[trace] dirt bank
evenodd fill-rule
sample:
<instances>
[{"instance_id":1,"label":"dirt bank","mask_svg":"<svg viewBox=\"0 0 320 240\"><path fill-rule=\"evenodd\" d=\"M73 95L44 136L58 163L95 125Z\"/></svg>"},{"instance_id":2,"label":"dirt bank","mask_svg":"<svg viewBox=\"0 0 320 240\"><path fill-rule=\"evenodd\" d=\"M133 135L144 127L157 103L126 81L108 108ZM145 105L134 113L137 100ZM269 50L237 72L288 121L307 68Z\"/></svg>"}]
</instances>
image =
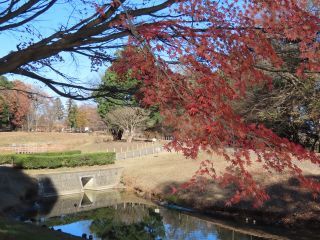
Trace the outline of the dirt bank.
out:
<instances>
[{"instance_id":1,"label":"dirt bank","mask_svg":"<svg viewBox=\"0 0 320 240\"><path fill-rule=\"evenodd\" d=\"M257 224L266 224L290 227L305 227L307 223L309 228L317 228L320 224L320 204L319 200L314 200L311 194L305 190L298 187L297 181L284 174L265 175L259 172L260 167L255 165L250 169L255 173L260 184L264 185L271 198L262 207L254 209L250 201L243 201L236 205L229 207L225 207L225 202L233 193L234 189L222 189L213 183L209 184L204 192L197 188L181 191L172 196L172 187L176 186L188 180L199 167L200 160L196 160L186 159L179 154L173 153L160 153L162 154L118 161L116 163L117 166L125 167L123 180L127 187L135 191L141 196L152 197L174 202L191 207L203 212L218 216L230 217L237 220L253 222ZM320 177L320 173L319 168L305 163L302 167L306 175L314 177ZM214 159L216 170L223 170L226 166L225 160L218 156L209 156ZM199 159L209 158L207 156L201 155Z\"/></svg>"}]
</instances>

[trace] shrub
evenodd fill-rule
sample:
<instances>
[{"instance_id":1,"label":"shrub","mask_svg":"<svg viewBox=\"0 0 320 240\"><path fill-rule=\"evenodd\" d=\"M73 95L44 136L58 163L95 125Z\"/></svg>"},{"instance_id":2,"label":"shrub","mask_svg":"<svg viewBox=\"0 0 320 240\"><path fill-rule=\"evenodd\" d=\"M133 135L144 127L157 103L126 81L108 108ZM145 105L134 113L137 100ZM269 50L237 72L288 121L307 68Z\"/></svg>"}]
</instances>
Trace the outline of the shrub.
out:
<instances>
[{"instance_id":1,"label":"shrub","mask_svg":"<svg viewBox=\"0 0 320 240\"><path fill-rule=\"evenodd\" d=\"M68 167L84 166L101 165L111 164L114 163L115 157L115 153L91 153L81 154L51 155L29 154L20 154L0 155L0 164L9 163L13 162L15 166L19 168L30 169L51 168Z\"/></svg>"}]
</instances>

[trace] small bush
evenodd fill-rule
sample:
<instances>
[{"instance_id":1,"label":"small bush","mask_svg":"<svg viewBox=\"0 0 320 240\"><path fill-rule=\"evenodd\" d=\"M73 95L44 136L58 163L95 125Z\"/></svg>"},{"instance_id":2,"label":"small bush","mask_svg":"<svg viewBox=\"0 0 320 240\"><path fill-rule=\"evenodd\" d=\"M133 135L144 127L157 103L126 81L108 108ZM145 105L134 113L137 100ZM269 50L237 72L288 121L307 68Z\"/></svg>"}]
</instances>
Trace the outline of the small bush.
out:
<instances>
[{"instance_id":1,"label":"small bush","mask_svg":"<svg viewBox=\"0 0 320 240\"><path fill-rule=\"evenodd\" d=\"M64 155L60 154L52 155L28 154L18 154L0 155L0 164L10 163L14 163L15 167L27 169L53 168L66 167L87 166L112 164L115 160L115 153L97 153L75 154L68 154Z\"/></svg>"}]
</instances>

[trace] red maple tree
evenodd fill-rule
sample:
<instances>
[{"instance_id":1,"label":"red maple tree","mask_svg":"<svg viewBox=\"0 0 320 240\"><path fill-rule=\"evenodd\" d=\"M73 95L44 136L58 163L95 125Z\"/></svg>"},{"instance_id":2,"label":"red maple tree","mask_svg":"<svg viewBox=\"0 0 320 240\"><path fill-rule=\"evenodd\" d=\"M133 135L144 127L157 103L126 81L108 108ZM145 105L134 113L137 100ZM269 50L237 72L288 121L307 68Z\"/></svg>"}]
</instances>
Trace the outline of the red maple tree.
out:
<instances>
[{"instance_id":1,"label":"red maple tree","mask_svg":"<svg viewBox=\"0 0 320 240\"><path fill-rule=\"evenodd\" d=\"M299 162L309 161L319 167L320 159L317 155L286 139L278 136L261 124L247 124L233 109L233 103L244 98L247 89L257 84L266 83L272 88L271 72L287 72L300 81L308 74L319 74L320 70L319 31L320 33L319 1L299 1L295 0L273 1L225 1L221 3L214 1L191 0L193 1L180 1L177 8L171 9L174 13L183 16L178 19L170 20L155 24L146 24L135 28L133 24L128 24L134 36L130 43L136 46L142 46L139 53L135 47L129 47L122 53L122 57L113 64L113 70L121 74L126 73L129 68L134 77L140 80L143 84L139 94L146 105L158 104L166 123L174 128L174 140L167 146L184 153L187 157L196 158L200 150L217 153L224 156L229 165L224 174L217 175L214 168L214 161L204 160L197 174L213 179L222 185L235 184L239 189L228 203L236 203L245 197L252 197L258 206L268 199L268 194L256 181L248 169L253 161L258 162L264 171L275 173L289 172L298 179L301 185L313 191L316 196L320 191L320 182L305 177L299 166ZM299 61L294 68L286 65L278 51L278 45L296 45L299 53ZM185 71L192 74L177 74L169 65L173 62L181 64ZM226 148L232 142L233 152L227 152ZM196 177L192 177L190 184L196 182Z\"/></svg>"}]
</instances>

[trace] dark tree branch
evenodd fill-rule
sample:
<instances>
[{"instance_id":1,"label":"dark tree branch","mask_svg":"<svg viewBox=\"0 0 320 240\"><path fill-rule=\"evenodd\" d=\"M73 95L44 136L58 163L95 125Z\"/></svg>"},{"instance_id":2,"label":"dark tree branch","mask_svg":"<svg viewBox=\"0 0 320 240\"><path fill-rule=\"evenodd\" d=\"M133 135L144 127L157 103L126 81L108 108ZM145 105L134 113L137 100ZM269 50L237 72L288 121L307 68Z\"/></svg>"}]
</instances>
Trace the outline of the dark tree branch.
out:
<instances>
[{"instance_id":1,"label":"dark tree branch","mask_svg":"<svg viewBox=\"0 0 320 240\"><path fill-rule=\"evenodd\" d=\"M74 88L81 90L90 91L95 91L98 89L94 88L90 88L78 85L71 84L67 83L59 82L43 77L37 74L21 68L17 69L13 72L12 73L21 75L35 79L40 81L44 83L45 84L50 84L59 86L63 87Z\"/></svg>"},{"instance_id":2,"label":"dark tree branch","mask_svg":"<svg viewBox=\"0 0 320 240\"><path fill-rule=\"evenodd\" d=\"M0 24L2 24L6 22L19 16L19 15L27 13L33 7L38 3L38 0L29 0L24 4L16 9L15 11L10 11L12 10L14 5L18 3L20 1L12 1L10 5L7 10L8 10L6 15L2 17L0 17Z\"/></svg>"},{"instance_id":3,"label":"dark tree branch","mask_svg":"<svg viewBox=\"0 0 320 240\"><path fill-rule=\"evenodd\" d=\"M53 99L55 97L49 97L51 96L44 95L40 93L26 90L14 88L6 88L0 87L0 91L13 91L20 92L26 94L32 98L33 96L37 96L43 98Z\"/></svg>"},{"instance_id":4,"label":"dark tree branch","mask_svg":"<svg viewBox=\"0 0 320 240\"><path fill-rule=\"evenodd\" d=\"M46 78L34 73L24 69L19 68L21 69L18 69L14 72L13 73L21 75L35 79L43 83L56 93L64 97L71 98L75 100L81 100L79 101L87 100L99 97L111 97L115 98L117 94L122 93L134 93L135 89L130 89L122 90L116 87L104 86L102 90L102 88L93 88L85 87L81 85L59 82ZM91 92L95 93L88 96L83 96L83 94L80 94L79 91ZM63 87L68 87L66 88L70 90L68 92L62 91L56 86ZM73 89L77 92L71 92L70 88L71 89Z\"/></svg>"},{"instance_id":5,"label":"dark tree branch","mask_svg":"<svg viewBox=\"0 0 320 240\"><path fill-rule=\"evenodd\" d=\"M0 26L0 31L2 31L18 27L23 25L29 22L42 14L52 7L57 1L58 0L51 0L46 6L35 13L29 17L25 18L24 20L2 26ZM1 18L0 21L1 23Z\"/></svg>"}]
</instances>

